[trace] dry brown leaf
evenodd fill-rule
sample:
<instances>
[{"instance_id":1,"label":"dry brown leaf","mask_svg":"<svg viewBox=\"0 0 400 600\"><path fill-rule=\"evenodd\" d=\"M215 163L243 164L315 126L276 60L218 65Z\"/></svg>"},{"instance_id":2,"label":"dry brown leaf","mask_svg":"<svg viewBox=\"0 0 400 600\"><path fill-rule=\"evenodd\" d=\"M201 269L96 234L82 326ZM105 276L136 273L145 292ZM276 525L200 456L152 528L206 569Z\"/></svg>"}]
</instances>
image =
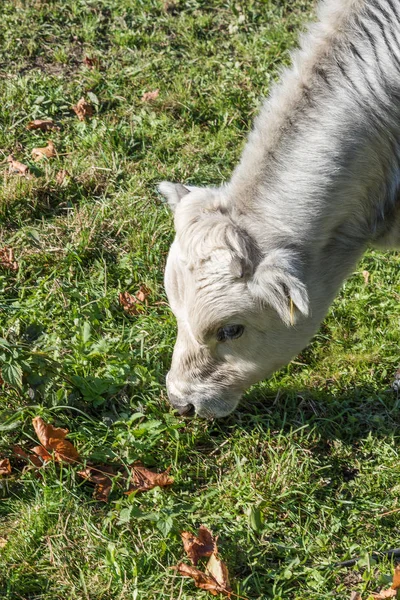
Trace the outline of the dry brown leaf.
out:
<instances>
[{"instance_id":1,"label":"dry brown leaf","mask_svg":"<svg viewBox=\"0 0 400 600\"><path fill-rule=\"evenodd\" d=\"M56 177L55 179L57 184L61 186L62 185L71 177L69 172L65 169L61 169L61 170L57 172Z\"/></svg>"},{"instance_id":2,"label":"dry brown leaf","mask_svg":"<svg viewBox=\"0 0 400 600\"><path fill-rule=\"evenodd\" d=\"M139 462L130 466L131 472L131 477L129 481L129 489L124 493L129 494L135 492L142 492L147 491L157 486L162 487L170 486L174 481L174 477L169 476L170 467L165 472L159 473L154 472L146 468Z\"/></svg>"},{"instance_id":3,"label":"dry brown leaf","mask_svg":"<svg viewBox=\"0 0 400 600\"><path fill-rule=\"evenodd\" d=\"M44 158L52 158L56 156L57 156L57 152L55 148L54 143L50 140L48 140L48 145L45 147L33 148L32 152L32 156L35 161L38 161L43 159Z\"/></svg>"},{"instance_id":4,"label":"dry brown leaf","mask_svg":"<svg viewBox=\"0 0 400 600\"><path fill-rule=\"evenodd\" d=\"M137 293L135 294L136 298L138 301L143 303L147 302L147 299L150 293L150 291L145 285L141 285Z\"/></svg>"},{"instance_id":5,"label":"dry brown leaf","mask_svg":"<svg viewBox=\"0 0 400 600\"><path fill-rule=\"evenodd\" d=\"M56 428L49 424L46 424L41 417L35 417L33 420L33 426L37 436L42 446L48 451L53 453L52 456L56 461L64 461L70 463L74 463L79 462L80 456L72 443L65 439L68 432L68 430L60 428Z\"/></svg>"},{"instance_id":6,"label":"dry brown leaf","mask_svg":"<svg viewBox=\"0 0 400 600\"><path fill-rule=\"evenodd\" d=\"M58 428L55 427L50 424L46 424L41 417L35 417L32 421L35 432L41 444L46 448L49 444L51 439L64 439L68 433L68 429Z\"/></svg>"},{"instance_id":7,"label":"dry brown leaf","mask_svg":"<svg viewBox=\"0 0 400 600\"><path fill-rule=\"evenodd\" d=\"M0 537L0 549L5 547L5 546L7 543L7 539L2 537Z\"/></svg>"},{"instance_id":8,"label":"dry brown leaf","mask_svg":"<svg viewBox=\"0 0 400 600\"><path fill-rule=\"evenodd\" d=\"M194 567L181 562L174 568L181 576L193 578L195 584L198 588L209 591L212 595L217 596L218 594L222 594L230 598L231 594L231 590L218 582L213 575L205 573Z\"/></svg>"},{"instance_id":9,"label":"dry brown leaf","mask_svg":"<svg viewBox=\"0 0 400 600\"><path fill-rule=\"evenodd\" d=\"M58 130L60 129L53 121L49 119L47 120L36 119L28 123L26 128L29 130L35 130L39 129L42 131L54 130Z\"/></svg>"},{"instance_id":10,"label":"dry brown leaf","mask_svg":"<svg viewBox=\"0 0 400 600\"><path fill-rule=\"evenodd\" d=\"M86 66L90 69L98 68L99 64L99 59L95 57L91 57L85 56L83 61Z\"/></svg>"},{"instance_id":11,"label":"dry brown leaf","mask_svg":"<svg viewBox=\"0 0 400 600\"><path fill-rule=\"evenodd\" d=\"M366 270L365 269L362 273L364 280L365 285L368 285L369 281L370 273Z\"/></svg>"},{"instance_id":12,"label":"dry brown leaf","mask_svg":"<svg viewBox=\"0 0 400 600\"><path fill-rule=\"evenodd\" d=\"M101 466L89 466L77 473L82 477L95 484L94 498L100 501L107 502L112 486L112 480L110 476L116 476L118 473L118 468L110 466L103 465Z\"/></svg>"},{"instance_id":13,"label":"dry brown leaf","mask_svg":"<svg viewBox=\"0 0 400 600\"><path fill-rule=\"evenodd\" d=\"M142 102L150 102L156 100L159 95L159 89L156 89L156 90L148 92L143 93L142 98L141 97Z\"/></svg>"},{"instance_id":14,"label":"dry brown leaf","mask_svg":"<svg viewBox=\"0 0 400 600\"><path fill-rule=\"evenodd\" d=\"M400 565L397 565L395 568L392 584L390 588L385 590L382 590L378 593L373 593L371 597L375 600L384 600L388 598L395 598L397 595L397 590L400 589Z\"/></svg>"},{"instance_id":15,"label":"dry brown leaf","mask_svg":"<svg viewBox=\"0 0 400 600\"><path fill-rule=\"evenodd\" d=\"M52 460L52 455L42 446L38 445L31 449L31 452L35 455L41 460L41 464L45 463Z\"/></svg>"},{"instance_id":16,"label":"dry brown leaf","mask_svg":"<svg viewBox=\"0 0 400 600\"><path fill-rule=\"evenodd\" d=\"M362 597L360 593L358 592L352 592L350 599L351 600L362 600Z\"/></svg>"},{"instance_id":17,"label":"dry brown leaf","mask_svg":"<svg viewBox=\"0 0 400 600\"><path fill-rule=\"evenodd\" d=\"M137 300L134 296L125 291L125 292L119 294L119 303L125 311L130 315L137 315L140 311Z\"/></svg>"},{"instance_id":18,"label":"dry brown leaf","mask_svg":"<svg viewBox=\"0 0 400 600\"><path fill-rule=\"evenodd\" d=\"M87 117L88 118L92 117L94 111L93 106L82 97L75 106L72 107L77 116L80 121L84 121Z\"/></svg>"},{"instance_id":19,"label":"dry brown leaf","mask_svg":"<svg viewBox=\"0 0 400 600\"><path fill-rule=\"evenodd\" d=\"M14 258L13 249L9 247L5 246L6 247L0 248L0 267L10 270L14 271L18 271L19 266L17 262Z\"/></svg>"},{"instance_id":20,"label":"dry brown leaf","mask_svg":"<svg viewBox=\"0 0 400 600\"><path fill-rule=\"evenodd\" d=\"M216 541L213 536L211 531L203 525L200 525L197 536L189 532L185 531L181 532L181 535L185 551L194 566L196 566L200 557L208 557L217 552Z\"/></svg>"},{"instance_id":21,"label":"dry brown leaf","mask_svg":"<svg viewBox=\"0 0 400 600\"><path fill-rule=\"evenodd\" d=\"M19 174L25 176L29 176L30 174L29 167L21 162L14 159L13 155L9 155L7 159L7 161L9 164L9 172L12 173Z\"/></svg>"},{"instance_id":22,"label":"dry brown leaf","mask_svg":"<svg viewBox=\"0 0 400 600\"><path fill-rule=\"evenodd\" d=\"M19 458L25 461L32 463L34 466L39 468L43 465L43 461L37 454L33 453L27 452L21 447L17 445L16 444L13 448L13 454Z\"/></svg>"},{"instance_id":23,"label":"dry brown leaf","mask_svg":"<svg viewBox=\"0 0 400 600\"><path fill-rule=\"evenodd\" d=\"M374 600L384 600L390 598L395 598L397 595L397 591L391 588L382 591L378 593L373 593L371 597Z\"/></svg>"},{"instance_id":24,"label":"dry brown leaf","mask_svg":"<svg viewBox=\"0 0 400 600\"><path fill-rule=\"evenodd\" d=\"M11 466L10 462L8 458L3 458L5 459L0 459L0 476L2 475L6 476L11 474Z\"/></svg>"},{"instance_id":25,"label":"dry brown leaf","mask_svg":"<svg viewBox=\"0 0 400 600\"><path fill-rule=\"evenodd\" d=\"M229 580L229 576L227 567L225 563L213 552L210 557L208 562L206 566L206 573L215 579L215 580L227 596L230 597L231 588Z\"/></svg>"},{"instance_id":26,"label":"dry brown leaf","mask_svg":"<svg viewBox=\"0 0 400 600\"><path fill-rule=\"evenodd\" d=\"M119 481L126 483L128 480L126 476L126 470L124 466L116 464L117 465L90 465L77 473L82 477L95 484L94 497L98 500L107 502L112 486L112 478L119 476ZM173 484L173 478L168 475L168 470L163 473L155 473L145 468L143 465L137 463L131 466L131 477L129 480L129 489L124 493L129 494L135 492L142 492L147 491L157 486L164 487Z\"/></svg>"},{"instance_id":27,"label":"dry brown leaf","mask_svg":"<svg viewBox=\"0 0 400 600\"><path fill-rule=\"evenodd\" d=\"M132 316L140 314L143 309L143 303L146 303L148 296L150 292L146 286L141 285L138 292L134 295L129 294L127 291L119 294L119 303L123 308L125 312Z\"/></svg>"},{"instance_id":28,"label":"dry brown leaf","mask_svg":"<svg viewBox=\"0 0 400 600\"><path fill-rule=\"evenodd\" d=\"M400 587L400 566L398 563L395 568L392 585L391 587L396 590L398 590Z\"/></svg>"}]
</instances>

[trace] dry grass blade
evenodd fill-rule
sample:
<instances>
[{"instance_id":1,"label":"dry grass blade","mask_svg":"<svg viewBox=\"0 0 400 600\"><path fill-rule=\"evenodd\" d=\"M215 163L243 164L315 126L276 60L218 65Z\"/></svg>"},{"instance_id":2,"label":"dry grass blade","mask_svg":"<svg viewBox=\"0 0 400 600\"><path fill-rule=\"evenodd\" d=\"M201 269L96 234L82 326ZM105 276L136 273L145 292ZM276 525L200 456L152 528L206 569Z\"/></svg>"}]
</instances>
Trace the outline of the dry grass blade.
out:
<instances>
[{"instance_id":1,"label":"dry grass blade","mask_svg":"<svg viewBox=\"0 0 400 600\"><path fill-rule=\"evenodd\" d=\"M12 248L6 246L0 249L0 267L13 271L18 271L19 266L17 262L14 257L14 253Z\"/></svg>"}]
</instances>

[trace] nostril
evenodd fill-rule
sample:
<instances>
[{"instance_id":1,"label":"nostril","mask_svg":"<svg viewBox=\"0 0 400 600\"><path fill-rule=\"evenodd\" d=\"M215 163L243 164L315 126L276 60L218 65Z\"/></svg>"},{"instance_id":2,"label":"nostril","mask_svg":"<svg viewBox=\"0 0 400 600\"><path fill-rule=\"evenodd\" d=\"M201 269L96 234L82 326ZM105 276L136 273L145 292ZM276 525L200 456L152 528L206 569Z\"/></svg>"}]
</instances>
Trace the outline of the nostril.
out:
<instances>
[{"instance_id":1,"label":"nostril","mask_svg":"<svg viewBox=\"0 0 400 600\"><path fill-rule=\"evenodd\" d=\"M190 404L185 405L185 406L178 408L178 411L181 416L191 417L195 415L195 409L194 405Z\"/></svg>"}]
</instances>

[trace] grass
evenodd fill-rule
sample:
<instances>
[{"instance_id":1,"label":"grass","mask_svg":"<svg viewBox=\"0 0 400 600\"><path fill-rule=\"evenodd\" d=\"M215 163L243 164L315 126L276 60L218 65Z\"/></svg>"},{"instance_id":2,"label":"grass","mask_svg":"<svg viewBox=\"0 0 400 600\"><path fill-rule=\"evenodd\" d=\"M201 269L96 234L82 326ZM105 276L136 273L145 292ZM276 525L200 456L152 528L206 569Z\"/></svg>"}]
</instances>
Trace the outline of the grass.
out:
<instances>
[{"instance_id":1,"label":"grass","mask_svg":"<svg viewBox=\"0 0 400 600\"><path fill-rule=\"evenodd\" d=\"M13 375L15 384L0 387L0 455L7 456L13 444L31 445L34 435L30 419L38 415L58 426L69 427L71 440L87 460L129 462L140 458L146 465L163 469L171 465L175 483L171 488L128 497L115 489L108 505L92 499L92 486L78 478L74 467L47 465L40 474L15 468L12 476L0 481L0 597L5 600L56 600L199 599L208 596L169 568L183 557L179 532L206 523L219 537L219 548L230 569L234 592L248 599L348 600L353 589L367 594L387 583L393 566L388 559L373 561L370 553L400 546L399 424L400 401L389 388L399 358L399 254L370 251L340 293L314 342L286 369L250 390L238 412L220 422L185 421L174 415L167 405L164 382L174 343L175 323L167 306L162 281L166 253L173 237L172 219L154 191L157 182L164 179L202 184L226 180L236 162L260 100L287 60L300 28L312 13L312 1L130 0L4 0L0 7L0 50L1 152L4 159L11 153L35 172L31 180L8 174L5 161L0 186L0 246L12 246L19 264L17 273L0 268L0 335L10 345L0 351L1 371ZM150 289L149 305L139 316L130 317L118 306L119 291L135 292L142 283ZM90 92L96 115L88 122L79 122L70 107ZM32 164L31 149L45 144L48 138L55 142L58 158ZM44 134L25 129L30 119L52 117L61 130ZM334 564L355 555L361 558L353 568L341 569ZM142 102L142 94L159 88L155 102ZM98 68L89 69L83 57L98 58ZM70 174L61 185L55 178L61 168ZM363 269L371 274L365 284Z\"/></svg>"}]
</instances>

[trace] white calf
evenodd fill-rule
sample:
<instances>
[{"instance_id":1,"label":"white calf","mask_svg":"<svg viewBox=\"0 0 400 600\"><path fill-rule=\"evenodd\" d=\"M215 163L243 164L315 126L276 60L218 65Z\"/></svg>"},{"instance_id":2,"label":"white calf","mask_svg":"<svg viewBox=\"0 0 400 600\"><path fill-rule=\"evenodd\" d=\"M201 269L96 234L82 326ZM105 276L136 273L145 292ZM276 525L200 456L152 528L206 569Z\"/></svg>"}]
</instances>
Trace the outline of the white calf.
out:
<instances>
[{"instance_id":1,"label":"white calf","mask_svg":"<svg viewBox=\"0 0 400 600\"><path fill-rule=\"evenodd\" d=\"M318 328L342 282L351 272L368 245L391 248L400 246L400 6L397 0L328 0L319 6L319 20L302 39L301 49L294 54L292 67L286 71L258 116L239 164L228 183L218 188L192 189L181 184L163 183L159 186L175 214L176 237L169 254L165 276L166 290L178 323L178 335L167 383L170 402L182 413L195 413L206 418L225 416L234 409L245 389L287 363L305 346Z\"/></svg>"}]
</instances>

